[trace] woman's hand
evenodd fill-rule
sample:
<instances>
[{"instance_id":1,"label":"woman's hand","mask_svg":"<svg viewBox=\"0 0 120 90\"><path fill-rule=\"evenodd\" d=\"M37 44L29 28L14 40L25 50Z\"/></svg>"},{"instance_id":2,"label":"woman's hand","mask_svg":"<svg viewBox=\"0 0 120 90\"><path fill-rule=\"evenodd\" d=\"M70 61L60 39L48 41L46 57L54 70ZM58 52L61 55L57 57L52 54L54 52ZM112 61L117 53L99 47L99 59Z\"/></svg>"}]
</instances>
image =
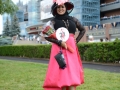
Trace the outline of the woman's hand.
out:
<instances>
[{"instance_id":1,"label":"woman's hand","mask_svg":"<svg viewBox=\"0 0 120 90\"><path fill-rule=\"evenodd\" d=\"M67 46L65 42L63 40L61 43L61 46L65 48L66 50L67 48Z\"/></svg>"}]
</instances>

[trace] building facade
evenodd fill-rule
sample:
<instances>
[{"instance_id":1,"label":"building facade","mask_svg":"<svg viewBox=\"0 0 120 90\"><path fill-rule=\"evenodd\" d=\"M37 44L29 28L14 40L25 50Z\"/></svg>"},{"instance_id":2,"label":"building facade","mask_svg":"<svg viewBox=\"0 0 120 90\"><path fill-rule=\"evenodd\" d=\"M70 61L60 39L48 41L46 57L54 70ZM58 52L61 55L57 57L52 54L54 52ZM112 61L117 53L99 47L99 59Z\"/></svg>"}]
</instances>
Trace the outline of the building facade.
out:
<instances>
[{"instance_id":1,"label":"building facade","mask_svg":"<svg viewBox=\"0 0 120 90\"><path fill-rule=\"evenodd\" d=\"M74 16L79 20L80 20L81 24L85 26L86 32L84 36L81 40L81 42L88 42L88 38L91 34L94 38L95 43L96 42L100 42L100 40L101 38L105 40L107 36L107 38L111 41L114 41L116 37L120 39L120 29L119 31L120 22L119 24L120 19L119 14L120 16L120 7L119 9L120 4L120 0L69 0L74 3L75 7L73 11L73 12L69 15ZM52 15L50 13L50 7L52 4L51 0L37 0L32 2L32 3L35 2L37 2L37 3L33 5L37 7L37 8L33 10L36 11L36 25L35 23L27 27L26 29L29 34L40 34L43 25L52 18ZM78 33L79 32L76 32L76 37ZM28 17L28 19L31 19L31 17Z\"/></svg>"},{"instance_id":2,"label":"building facade","mask_svg":"<svg viewBox=\"0 0 120 90\"><path fill-rule=\"evenodd\" d=\"M79 21L80 19L81 24L85 26L96 25L96 24L100 24L100 0L71 0L69 1L73 2L75 7L72 13L70 14L74 16L78 19Z\"/></svg>"},{"instance_id":3,"label":"building facade","mask_svg":"<svg viewBox=\"0 0 120 90\"><path fill-rule=\"evenodd\" d=\"M101 6L99 7L101 7L100 11L101 15L101 24L108 23L116 22L120 22L120 0L101 0L100 4L101 2Z\"/></svg>"}]
</instances>

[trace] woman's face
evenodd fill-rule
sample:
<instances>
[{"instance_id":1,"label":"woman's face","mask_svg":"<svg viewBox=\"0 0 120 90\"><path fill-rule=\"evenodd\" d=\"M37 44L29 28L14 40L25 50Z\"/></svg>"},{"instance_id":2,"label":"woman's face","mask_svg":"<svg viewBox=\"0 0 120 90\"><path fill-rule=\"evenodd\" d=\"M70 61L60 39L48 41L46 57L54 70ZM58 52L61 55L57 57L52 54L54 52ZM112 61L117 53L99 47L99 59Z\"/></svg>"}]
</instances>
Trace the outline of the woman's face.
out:
<instances>
[{"instance_id":1,"label":"woman's face","mask_svg":"<svg viewBox=\"0 0 120 90\"><path fill-rule=\"evenodd\" d=\"M59 15L63 15L66 11L66 9L65 5L59 5L57 8L57 12Z\"/></svg>"}]
</instances>

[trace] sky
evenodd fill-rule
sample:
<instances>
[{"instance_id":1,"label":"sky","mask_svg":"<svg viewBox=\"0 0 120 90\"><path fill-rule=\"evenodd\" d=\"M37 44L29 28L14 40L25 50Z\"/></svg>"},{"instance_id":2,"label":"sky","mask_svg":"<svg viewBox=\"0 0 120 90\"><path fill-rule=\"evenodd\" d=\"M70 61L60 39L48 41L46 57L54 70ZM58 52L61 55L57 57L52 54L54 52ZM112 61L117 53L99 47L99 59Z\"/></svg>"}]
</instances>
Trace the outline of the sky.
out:
<instances>
[{"instance_id":1,"label":"sky","mask_svg":"<svg viewBox=\"0 0 120 90\"><path fill-rule=\"evenodd\" d=\"M0 34L2 34L3 27L2 22L2 16L0 14ZM29 0L20 0L21 1L24 3L22 4L26 4ZM12 1L16 4L19 0L13 0Z\"/></svg>"},{"instance_id":2,"label":"sky","mask_svg":"<svg viewBox=\"0 0 120 90\"><path fill-rule=\"evenodd\" d=\"M3 29L2 20L2 16L0 14L0 34L1 34Z\"/></svg>"},{"instance_id":3,"label":"sky","mask_svg":"<svg viewBox=\"0 0 120 90\"><path fill-rule=\"evenodd\" d=\"M24 3L22 4L26 4L29 0L20 0L21 1ZM11 0L16 4L19 0L13 0Z\"/></svg>"}]
</instances>

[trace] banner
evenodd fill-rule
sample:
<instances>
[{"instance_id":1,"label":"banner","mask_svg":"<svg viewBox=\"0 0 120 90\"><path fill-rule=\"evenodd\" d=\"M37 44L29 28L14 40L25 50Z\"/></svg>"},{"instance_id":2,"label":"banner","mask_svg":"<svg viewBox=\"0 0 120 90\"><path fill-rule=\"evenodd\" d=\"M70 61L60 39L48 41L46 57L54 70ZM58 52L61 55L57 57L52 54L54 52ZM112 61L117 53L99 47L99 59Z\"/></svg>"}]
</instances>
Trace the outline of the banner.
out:
<instances>
[{"instance_id":1,"label":"banner","mask_svg":"<svg viewBox=\"0 0 120 90\"><path fill-rule=\"evenodd\" d=\"M92 25L88 27L90 28L88 29L92 30L93 29Z\"/></svg>"},{"instance_id":2,"label":"banner","mask_svg":"<svg viewBox=\"0 0 120 90\"><path fill-rule=\"evenodd\" d=\"M116 22L112 22L114 23L111 23L113 27L116 27Z\"/></svg>"}]
</instances>

